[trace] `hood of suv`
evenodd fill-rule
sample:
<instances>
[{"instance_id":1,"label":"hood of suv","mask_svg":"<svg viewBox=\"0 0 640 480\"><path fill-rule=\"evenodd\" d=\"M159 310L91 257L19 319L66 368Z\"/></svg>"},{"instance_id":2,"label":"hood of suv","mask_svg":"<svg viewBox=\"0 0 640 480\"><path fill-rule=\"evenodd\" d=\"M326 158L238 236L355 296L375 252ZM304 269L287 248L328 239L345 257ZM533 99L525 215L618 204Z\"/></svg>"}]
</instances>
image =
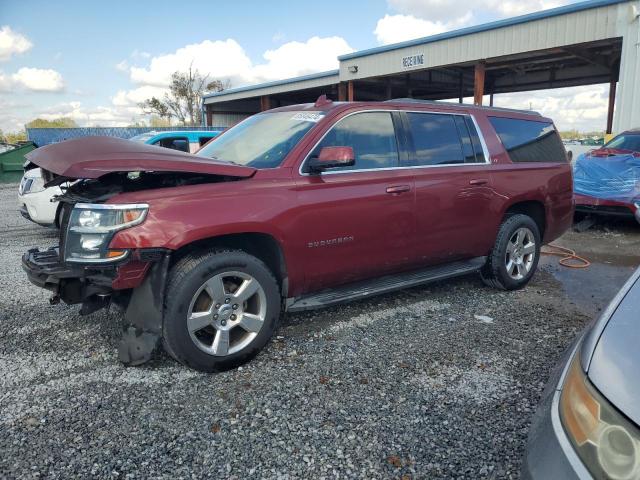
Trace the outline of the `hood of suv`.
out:
<instances>
[{"instance_id":1,"label":"hood of suv","mask_svg":"<svg viewBox=\"0 0 640 480\"><path fill-rule=\"evenodd\" d=\"M603 395L623 413L639 426L640 424L640 378L637 373L640 366L640 325L638 321L638 312L640 308L640 280L638 279L639 269L634 276L635 280L618 305L599 338L593 352L588 371L588 376L591 381Z\"/></svg>"},{"instance_id":2,"label":"hood of suv","mask_svg":"<svg viewBox=\"0 0 640 480\"><path fill-rule=\"evenodd\" d=\"M215 160L157 146L153 146L118 138L93 136L79 138L41 147L29 153L26 157L30 162L56 175L69 179L95 179L112 172L139 172L143 171L166 172L183 172L226 176L243 178L252 176L256 169Z\"/></svg>"}]
</instances>

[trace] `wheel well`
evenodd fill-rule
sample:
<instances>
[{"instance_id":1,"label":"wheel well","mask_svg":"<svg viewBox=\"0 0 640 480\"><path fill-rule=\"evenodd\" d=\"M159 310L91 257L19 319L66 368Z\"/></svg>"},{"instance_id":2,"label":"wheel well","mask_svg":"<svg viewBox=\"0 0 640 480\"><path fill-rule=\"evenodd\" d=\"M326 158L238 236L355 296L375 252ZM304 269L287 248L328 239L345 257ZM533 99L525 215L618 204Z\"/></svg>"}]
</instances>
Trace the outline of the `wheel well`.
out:
<instances>
[{"instance_id":1,"label":"wheel well","mask_svg":"<svg viewBox=\"0 0 640 480\"><path fill-rule=\"evenodd\" d=\"M543 239L546 225L546 218L545 209L542 203L537 201L523 201L515 204L509 207L505 213L505 217L516 214L524 214L532 218L536 223L540 232L541 237Z\"/></svg>"},{"instance_id":2,"label":"wheel well","mask_svg":"<svg viewBox=\"0 0 640 480\"><path fill-rule=\"evenodd\" d=\"M258 233L239 233L219 236L200 240L184 246L177 250L172 256L172 264L195 251L226 248L231 249L239 249L262 260L272 272L278 281L282 293L286 298L288 287L288 280L284 255L282 250L277 240L268 234Z\"/></svg>"},{"instance_id":3,"label":"wheel well","mask_svg":"<svg viewBox=\"0 0 640 480\"><path fill-rule=\"evenodd\" d=\"M58 202L58 205L56 209L54 220L54 226L59 229L61 227L60 222L61 218L60 217L62 209L62 202Z\"/></svg>"}]
</instances>

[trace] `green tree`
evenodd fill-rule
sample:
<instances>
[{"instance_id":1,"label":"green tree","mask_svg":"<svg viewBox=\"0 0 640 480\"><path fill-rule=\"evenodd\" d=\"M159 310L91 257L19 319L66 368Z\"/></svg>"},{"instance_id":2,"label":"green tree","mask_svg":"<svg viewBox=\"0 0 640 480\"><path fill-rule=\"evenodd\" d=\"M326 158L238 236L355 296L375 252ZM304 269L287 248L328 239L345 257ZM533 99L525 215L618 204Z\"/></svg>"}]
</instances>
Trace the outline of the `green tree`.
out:
<instances>
[{"instance_id":1,"label":"green tree","mask_svg":"<svg viewBox=\"0 0 640 480\"><path fill-rule=\"evenodd\" d=\"M35 119L26 124L26 128L77 128L78 126L76 122L72 119L67 117L61 117L55 119L49 120L38 118Z\"/></svg>"},{"instance_id":2,"label":"green tree","mask_svg":"<svg viewBox=\"0 0 640 480\"><path fill-rule=\"evenodd\" d=\"M193 126L200 124L202 120L201 103L203 94L207 91L221 91L230 87L230 82L226 80L210 80L208 75L202 75L198 70L191 67L185 72L174 72L171 77L169 92L165 94L163 98L152 97L139 104L144 113L157 116L170 122L172 118L176 118L180 124Z\"/></svg>"},{"instance_id":3,"label":"green tree","mask_svg":"<svg viewBox=\"0 0 640 480\"><path fill-rule=\"evenodd\" d=\"M27 139L26 133L23 129L23 131L8 133L5 136L7 143L16 143L24 141L28 140Z\"/></svg>"},{"instance_id":4,"label":"green tree","mask_svg":"<svg viewBox=\"0 0 640 480\"><path fill-rule=\"evenodd\" d=\"M169 119L163 118L157 115L151 115L150 119L149 120L149 126L152 127L170 127L171 123Z\"/></svg>"}]
</instances>

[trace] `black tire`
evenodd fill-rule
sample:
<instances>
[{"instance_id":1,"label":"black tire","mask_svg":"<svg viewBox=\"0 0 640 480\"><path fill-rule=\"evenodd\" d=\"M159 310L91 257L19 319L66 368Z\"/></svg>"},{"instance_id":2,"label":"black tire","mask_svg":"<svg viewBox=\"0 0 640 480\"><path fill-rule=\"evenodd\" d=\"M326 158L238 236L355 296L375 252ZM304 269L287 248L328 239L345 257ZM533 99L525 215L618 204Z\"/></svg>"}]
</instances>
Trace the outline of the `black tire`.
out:
<instances>
[{"instance_id":1,"label":"black tire","mask_svg":"<svg viewBox=\"0 0 640 480\"><path fill-rule=\"evenodd\" d=\"M481 271L481 277L485 284L493 288L505 290L514 290L522 288L530 281L537 267L540 255L541 239L539 228L535 221L529 216L522 214L515 214L505 218L498 231L494 247L488 257L487 262ZM532 265L528 273L521 278L516 280L507 272L506 259L508 243L517 230L523 227L529 229L535 238L535 252Z\"/></svg>"},{"instance_id":2,"label":"black tire","mask_svg":"<svg viewBox=\"0 0 640 480\"><path fill-rule=\"evenodd\" d=\"M259 259L239 250L218 250L190 255L182 258L171 268L166 288L163 333L163 345L168 354L181 363L191 368L205 372L217 372L231 369L250 361L268 342L277 328L281 311L281 299L278 283L266 265ZM246 273L258 281L265 294L266 300L266 313L263 326L251 343L238 352L224 356L215 356L202 351L191 338L187 326L187 318L190 302L205 281L218 274L230 270Z\"/></svg>"}]
</instances>

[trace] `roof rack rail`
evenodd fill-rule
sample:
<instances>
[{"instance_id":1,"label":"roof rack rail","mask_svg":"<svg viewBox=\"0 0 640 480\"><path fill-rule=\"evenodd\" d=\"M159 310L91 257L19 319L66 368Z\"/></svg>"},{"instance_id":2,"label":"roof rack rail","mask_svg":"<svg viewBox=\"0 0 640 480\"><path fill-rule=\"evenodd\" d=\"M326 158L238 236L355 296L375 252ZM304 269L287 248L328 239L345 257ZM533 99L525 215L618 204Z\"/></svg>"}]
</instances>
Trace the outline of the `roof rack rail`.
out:
<instances>
[{"instance_id":1,"label":"roof rack rail","mask_svg":"<svg viewBox=\"0 0 640 480\"><path fill-rule=\"evenodd\" d=\"M469 104L454 102L450 102L435 100L426 100L410 98L397 98L388 100L384 102L400 102L415 103L435 105L442 105L460 107L470 106L476 108L499 111L511 112L541 116L541 113L536 111L530 110L513 109L509 108L486 106L478 106Z\"/></svg>"}]
</instances>

